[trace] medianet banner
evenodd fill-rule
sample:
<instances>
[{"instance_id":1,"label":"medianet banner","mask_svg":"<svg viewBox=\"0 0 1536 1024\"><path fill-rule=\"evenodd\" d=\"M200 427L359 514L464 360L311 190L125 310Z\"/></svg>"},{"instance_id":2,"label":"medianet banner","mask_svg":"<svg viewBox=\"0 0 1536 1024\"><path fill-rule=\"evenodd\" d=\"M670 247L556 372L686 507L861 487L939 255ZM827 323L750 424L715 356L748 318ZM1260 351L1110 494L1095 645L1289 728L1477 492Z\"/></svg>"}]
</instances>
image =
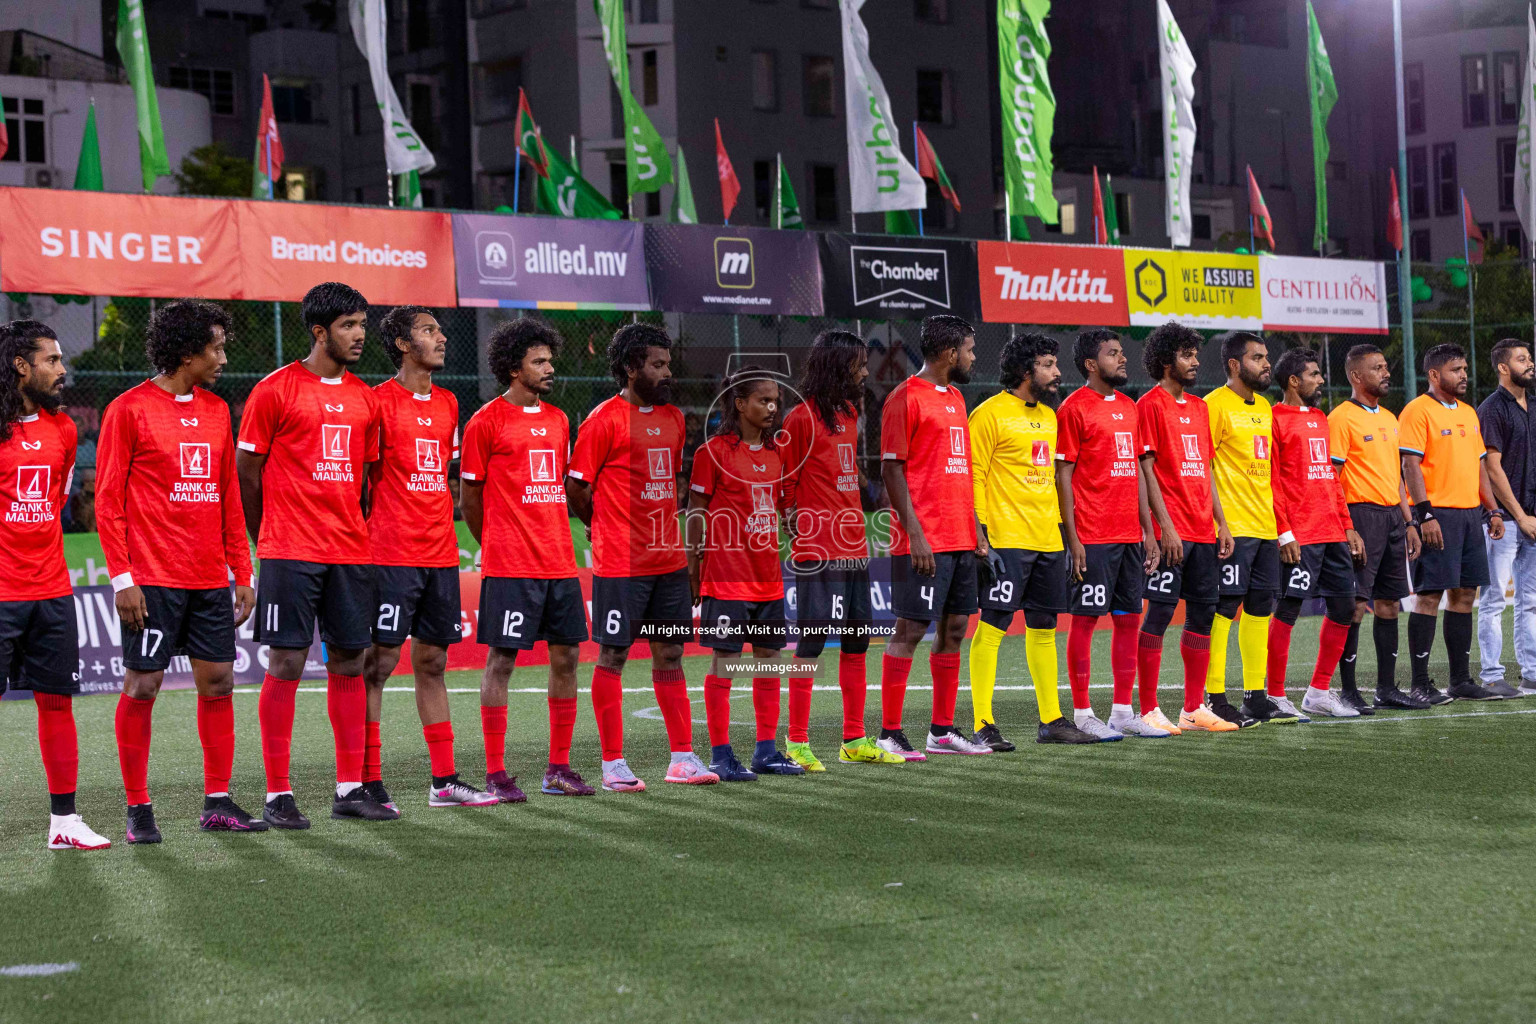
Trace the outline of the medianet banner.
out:
<instances>
[{"instance_id":1,"label":"medianet banner","mask_svg":"<svg viewBox=\"0 0 1536 1024\"><path fill-rule=\"evenodd\" d=\"M815 235L808 232L705 225L653 225L645 228L645 255L650 278L652 308L670 312L732 314L821 316L823 312L821 271Z\"/></svg>"},{"instance_id":2,"label":"medianet banner","mask_svg":"<svg viewBox=\"0 0 1536 1024\"><path fill-rule=\"evenodd\" d=\"M484 214L453 214L452 223L458 299L461 306L542 309L649 310L642 225L626 221Z\"/></svg>"}]
</instances>

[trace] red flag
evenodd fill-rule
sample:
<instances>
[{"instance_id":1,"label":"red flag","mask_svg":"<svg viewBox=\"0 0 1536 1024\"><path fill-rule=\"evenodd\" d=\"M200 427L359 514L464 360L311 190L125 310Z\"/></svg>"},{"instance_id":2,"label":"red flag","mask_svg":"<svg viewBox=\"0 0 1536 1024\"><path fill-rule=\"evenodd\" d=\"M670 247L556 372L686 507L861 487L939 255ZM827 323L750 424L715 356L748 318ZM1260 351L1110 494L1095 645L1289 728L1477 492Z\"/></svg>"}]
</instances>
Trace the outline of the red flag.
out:
<instances>
[{"instance_id":1,"label":"red flag","mask_svg":"<svg viewBox=\"0 0 1536 1024\"><path fill-rule=\"evenodd\" d=\"M1108 235L1102 191L1096 165L1093 168L1093 218L1094 244L1099 245L1108 244Z\"/></svg>"},{"instance_id":2,"label":"red flag","mask_svg":"<svg viewBox=\"0 0 1536 1024\"><path fill-rule=\"evenodd\" d=\"M1396 252L1401 252L1403 248L1401 201L1395 172L1393 168L1390 172L1390 202L1387 231L1388 240Z\"/></svg>"},{"instance_id":3,"label":"red flag","mask_svg":"<svg viewBox=\"0 0 1536 1024\"><path fill-rule=\"evenodd\" d=\"M720 127L716 117L715 126L717 149L717 170L720 183L723 217L727 222L736 204L741 188L737 177L723 143Z\"/></svg>"},{"instance_id":4,"label":"red flag","mask_svg":"<svg viewBox=\"0 0 1536 1024\"><path fill-rule=\"evenodd\" d=\"M284 158L284 153L275 116L270 83L267 75L263 73L263 97L259 120L258 152L257 156L259 163L258 172L267 176L275 182L280 173Z\"/></svg>"},{"instance_id":5,"label":"red flag","mask_svg":"<svg viewBox=\"0 0 1536 1024\"><path fill-rule=\"evenodd\" d=\"M938 185L941 195L951 203L958 213L961 209L961 203L930 142L922 130L914 125L918 160L918 169L920 176L931 179Z\"/></svg>"},{"instance_id":6,"label":"red flag","mask_svg":"<svg viewBox=\"0 0 1536 1024\"><path fill-rule=\"evenodd\" d=\"M9 147L9 142L8 131L3 113L0 113L0 158L3 158Z\"/></svg>"},{"instance_id":7,"label":"red flag","mask_svg":"<svg viewBox=\"0 0 1536 1024\"><path fill-rule=\"evenodd\" d=\"M1468 262L1473 265L1479 265L1483 262L1485 243L1484 237L1473 217L1473 213L1463 190L1461 195L1464 230L1465 237L1468 242L1474 241L1478 244L1475 253L1468 248Z\"/></svg>"},{"instance_id":8,"label":"red flag","mask_svg":"<svg viewBox=\"0 0 1536 1024\"><path fill-rule=\"evenodd\" d=\"M1271 251L1275 249L1270 215L1250 166L1247 171L1250 211L1254 235L1266 240Z\"/></svg>"},{"instance_id":9,"label":"red flag","mask_svg":"<svg viewBox=\"0 0 1536 1024\"><path fill-rule=\"evenodd\" d=\"M518 133L517 148L541 177L549 178L548 159L539 129L534 119L524 90L520 86L517 120L517 129ZM527 145L529 134L533 137L536 146Z\"/></svg>"}]
</instances>

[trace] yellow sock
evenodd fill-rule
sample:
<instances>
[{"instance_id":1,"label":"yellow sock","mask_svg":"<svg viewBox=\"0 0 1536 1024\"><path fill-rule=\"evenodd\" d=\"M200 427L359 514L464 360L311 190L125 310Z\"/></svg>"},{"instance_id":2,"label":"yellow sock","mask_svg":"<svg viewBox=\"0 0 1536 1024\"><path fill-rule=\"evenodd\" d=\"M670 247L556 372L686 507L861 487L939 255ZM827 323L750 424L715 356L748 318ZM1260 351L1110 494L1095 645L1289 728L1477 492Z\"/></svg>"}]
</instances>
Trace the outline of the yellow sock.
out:
<instances>
[{"instance_id":1,"label":"yellow sock","mask_svg":"<svg viewBox=\"0 0 1536 1024\"><path fill-rule=\"evenodd\" d=\"M1026 632L1026 660L1036 694L1040 723L1048 723L1062 717L1059 700L1058 654L1056 629L1028 628Z\"/></svg>"},{"instance_id":2,"label":"yellow sock","mask_svg":"<svg viewBox=\"0 0 1536 1024\"><path fill-rule=\"evenodd\" d=\"M1243 686L1246 693L1256 690L1261 691L1265 690L1266 679L1269 624L1272 616L1253 616L1245 613L1238 627L1240 649L1242 664Z\"/></svg>"},{"instance_id":3,"label":"yellow sock","mask_svg":"<svg viewBox=\"0 0 1536 1024\"><path fill-rule=\"evenodd\" d=\"M1213 620L1210 639L1210 656L1206 684L1206 692L1213 694L1225 694L1226 684L1227 647L1233 619L1217 614Z\"/></svg>"},{"instance_id":4,"label":"yellow sock","mask_svg":"<svg viewBox=\"0 0 1536 1024\"><path fill-rule=\"evenodd\" d=\"M999 650L1005 632L984 621L978 621L975 633L971 641L969 653L969 671L975 730L979 731L984 724L994 722L992 702L996 679Z\"/></svg>"}]
</instances>

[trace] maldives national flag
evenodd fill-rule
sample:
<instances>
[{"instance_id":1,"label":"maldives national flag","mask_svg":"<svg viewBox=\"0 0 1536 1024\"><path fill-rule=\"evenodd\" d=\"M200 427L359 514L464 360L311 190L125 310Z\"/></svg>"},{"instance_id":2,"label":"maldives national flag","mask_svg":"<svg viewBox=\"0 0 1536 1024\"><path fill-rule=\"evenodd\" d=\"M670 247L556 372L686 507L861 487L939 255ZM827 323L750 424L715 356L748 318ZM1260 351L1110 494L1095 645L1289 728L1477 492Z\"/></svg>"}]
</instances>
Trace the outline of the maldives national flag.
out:
<instances>
[{"instance_id":1,"label":"maldives national flag","mask_svg":"<svg viewBox=\"0 0 1536 1024\"><path fill-rule=\"evenodd\" d=\"M739 182L723 143L723 139L717 117L714 119L717 148L717 170L719 179L724 220L728 222L741 190Z\"/></svg>"},{"instance_id":2,"label":"maldives national flag","mask_svg":"<svg viewBox=\"0 0 1536 1024\"><path fill-rule=\"evenodd\" d=\"M284 153L275 116L270 82L267 75L263 73L263 95L258 124L258 136L253 171L253 195L257 198L270 198L275 192L275 182L279 177L284 159Z\"/></svg>"},{"instance_id":3,"label":"maldives national flag","mask_svg":"<svg viewBox=\"0 0 1536 1024\"><path fill-rule=\"evenodd\" d=\"M5 118L0 113L0 158L3 158L9 147L9 138Z\"/></svg>"},{"instance_id":4,"label":"maldives national flag","mask_svg":"<svg viewBox=\"0 0 1536 1024\"><path fill-rule=\"evenodd\" d=\"M1473 216L1472 210L1463 190L1461 194L1464 231L1466 242L1476 241L1477 245L1475 252L1467 245L1467 260L1472 265L1480 265L1483 261L1485 245L1485 239Z\"/></svg>"},{"instance_id":5,"label":"maldives national flag","mask_svg":"<svg viewBox=\"0 0 1536 1024\"><path fill-rule=\"evenodd\" d=\"M1093 168L1093 218L1094 244L1103 245L1108 243L1108 231L1105 219L1105 209L1101 187L1096 165Z\"/></svg>"},{"instance_id":6,"label":"maldives national flag","mask_svg":"<svg viewBox=\"0 0 1536 1024\"><path fill-rule=\"evenodd\" d=\"M1249 165L1247 171L1250 212L1255 236L1264 238L1272 252L1275 248L1272 231L1272 222L1265 202Z\"/></svg>"},{"instance_id":7,"label":"maldives national flag","mask_svg":"<svg viewBox=\"0 0 1536 1024\"><path fill-rule=\"evenodd\" d=\"M543 143L541 134L532 114L530 106L524 90L520 86L517 119L517 147L522 156L529 161L536 173L545 178L549 178L548 156Z\"/></svg>"},{"instance_id":8,"label":"maldives national flag","mask_svg":"<svg viewBox=\"0 0 1536 1024\"><path fill-rule=\"evenodd\" d=\"M1396 252L1401 252L1403 248L1401 199L1394 168L1390 172L1390 201L1387 230L1388 240Z\"/></svg>"},{"instance_id":9,"label":"maldives national flag","mask_svg":"<svg viewBox=\"0 0 1536 1024\"><path fill-rule=\"evenodd\" d=\"M920 128L915 127L918 163L918 171L921 176L931 179L938 185L941 195L951 203L958 213L961 209L961 203L931 144L926 135Z\"/></svg>"}]
</instances>

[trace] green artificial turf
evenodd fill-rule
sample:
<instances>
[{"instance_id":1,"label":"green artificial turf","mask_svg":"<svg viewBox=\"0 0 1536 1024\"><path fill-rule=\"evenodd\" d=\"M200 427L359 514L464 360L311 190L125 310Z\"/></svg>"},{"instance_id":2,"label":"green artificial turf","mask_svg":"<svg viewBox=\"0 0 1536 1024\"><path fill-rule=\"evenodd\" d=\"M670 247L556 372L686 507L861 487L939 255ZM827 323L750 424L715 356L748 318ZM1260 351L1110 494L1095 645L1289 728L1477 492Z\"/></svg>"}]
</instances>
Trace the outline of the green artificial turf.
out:
<instances>
[{"instance_id":1,"label":"green artificial turf","mask_svg":"<svg viewBox=\"0 0 1536 1024\"><path fill-rule=\"evenodd\" d=\"M664 786L665 736L648 693L626 694L627 749L649 791L579 800L532 795L524 807L428 809L426 753L409 693L387 694L383 761L404 819L380 824L328 820L333 758L323 695L300 694L294 772L299 803L316 821L310 832L203 836L194 827L202 780L191 693L165 693L157 707L150 783L166 842L156 847L126 847L109 697L79 698L82 814L116 844L109 851L53 853L44 850L46 804L29 703L0 706L0 967L75 962L79 969L49 977L0 976L0 1021L628 1022L839 1021L1519 1021L1536 1014L1530 855L1536 832L1531 776L1536 700L1452 706L1417 715L1071 748L1021 744L1019 753L890 767L836 764L840 706L836 691L816 692L811 740L830 770L824 775L709 787ZM546 704L536 693L512 695L508 763L532 792L545 756ZM236 797L250 810L262 802L255 694L237 696ZM473 778L482 764L476 696L452 698L461 770ZM997 717L1017 741L1032 739L1033 694L1001 690ZM591 780L598 776L595 729L584 692L573 761ZM926 656L918 654L907 706L914 741L927 714ZM1305 679L1315 645L1316 619L1298 625L1291 679ZM1175 711L1180 673L1175 629L1164 664L1164 706ZM1022 639L1006 640L1002 685L1023 684ZM1362 682L1375 680L1368 629L1359 662ZM625 686L647 686L648 663L633 664ZM542 668L517 672L513 688L541 683ZM1099 635L1095 667L1107 676L1107 633ZM739 694L734 719L749 723L751 699ZM737 753L750 751L751 726L737 727ZM871 686L869 722L878 723L878 690ZM685 666L696 687L705 666Z\"/></svg>"}]
</instances>

